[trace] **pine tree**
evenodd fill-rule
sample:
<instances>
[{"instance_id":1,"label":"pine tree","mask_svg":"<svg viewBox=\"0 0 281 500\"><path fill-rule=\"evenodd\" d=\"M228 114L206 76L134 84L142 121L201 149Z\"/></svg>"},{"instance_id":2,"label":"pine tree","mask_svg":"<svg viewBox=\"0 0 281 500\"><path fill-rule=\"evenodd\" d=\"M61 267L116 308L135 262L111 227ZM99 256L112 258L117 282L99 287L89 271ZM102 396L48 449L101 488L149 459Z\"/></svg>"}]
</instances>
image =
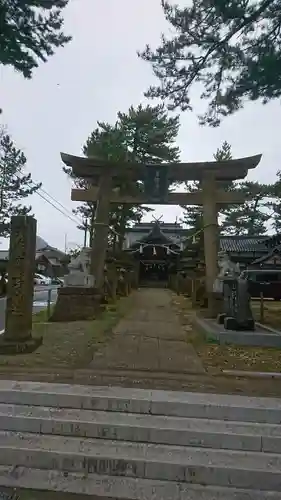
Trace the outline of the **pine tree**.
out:
<instances>
[{"instance_id":1,"label":"pine tree","mask_svg":"<svg viewBox=\"0 0 281 500\"><path fill-rule=\"evenodd\" d=\"M9 234L10 220L11 216L18 215L28 215L31 211L31 206L22 205L21 201L36 192L41 186L41 184L36 184L32 181L31 174L25 174L26 158L22 151L17 149L9 135L2 131L0 134L0 236L6 236Z\"/></svg>"},{"instance_id":2,"label":"pine tree","mask_svg":"<svg viewBox=\"0 0 281 500\"><path fill-rule=\"evenodd\" d=\"M5 65L9 65L22 74L26 78L31 78L33 70L38 67L39 60L45 62L49 56L53 55L56 48L63 46L71 40L71 36L65 36L62 30L63 25L62 10L68 5L68 0L0 0L0 64Z\"/></svg>"},{"instance_id":3,"label":"pine tree","mask_svg":"<svg viewBox=\"0 0 281 500\"><path fill-rule=\"evenodd\" d=\"M214 155L214 160L217 161L225 161L230 160L232 159L231 146L227 141L224 141L220 149L219 147Z\"/></svg>"},{"instance_id":4,"label":"pine tree","mask_svg":"<svg viewBox=\"0 0 281 500\"><path fill-rule=\"evenodd\" d=\"M139 105L136 109L131 107L127 113L118 112L118 125L122 131L123 137L123 143L126 149L129 153L129 158L133 161L151 163L171 162L179 160L180 153L178 148L175 143L179 129L179 116L169 116L164 105L158 105L153 107L149 105L145 106Z\"/></svg>"},{"instance_id":5,"label":"pine tree","mask_svg":"<svg viewBox=\"0 0 281 500\"><path fill-rule=\"evenodd\" d=\"M149 105L145 106L139 105L135 110L132 106L127 113L118 112L118 125L123 136L123 145L127 152L127 158L134 162L139 162L151 164L156 163L173 162L179 160L180 151L175 143L179 129L179 116L170 117L167 112L164 105L158 105L153 107ZM124 235L129 222L140 222L143 214L151 210L147 207L137 205L133 208L123 204L119 213L119 219L117 227L120 234ZM129 188L125 185L125 190Z\"/></svg>"},{"instance_id":6,"label":"pine tree","mask_svg":"<svg viewBox=\"0 0 281 500\"><path fill-rule=\"evenodd\" d=\"M280 169L277 173L277 178L276 182L269 186L269 197L271 198L267 205L268 209L270 209L270 216L272 219L272 226L276 233L281 233L281 173Z\"/></svg>"},{"instance_id":7,"label":"pine tree","mask_svg":"<svg viewBox=\"0 0 281 500\"><path fill-rule=\"evenodd\" d=\"M130 161L135 162L158 163L170 161L175 161L179 159L179 149L175 144L179 128L179 117L169 117L163 105L159 105L154 107L146 106L131 107L127 113L118 112L116 124L98 123L98 127L91 133L83 149L85 156L95 156L106 159L122 162ZM137 205L120 204L122 205L113 205L110 214L110 225L120 236L118 243L114 237L112 244L121 248L126 228L134 222L140 222L144 213L151 211L148 207ZM83 203L74 212L89 221L90 233L93 234L95 211L95 205L91 203ZM130 181L124 176L119 185L121 192L132 194L139 192L142 187L140 183ZM87 182L82 179L74 179L75 185L80 188L87 188ZM63 168L67 174L71 176L71 169Z\"/></svg>"},{"instance_id":8,"label":"pine tree","mask_svg":"<svg viewBox=\"0 0 281 500\"><path fill-rule=\"evenodd\" d=\"M225 234L234 235L244 235L253 236L265 234L267 230L266 224L269 217L267 209L269 206L269 197L272 189L270 185L261 184L257 182L245 181L236 185L235 189L245 197L245 202L242 204L228 207L224 213L225 219L222 224L222 230Z\"/></svg>"},{"instance_id":9,"label":"pine tree","mask_svg":"<svg viewBox=\"0 0 281 500\"><path fill-rule=\"evenodd\" d=\"M85 156L95 156L104 159L111 160L125 164L128 160L129 152L126 145L126 139L123 130L118 120L113 127L107 123L98 122L98 127L90 135L83 149ZM127 205L123 204L119 205L114 204L111 208L109 216L109 223L110 227L113 231L109 237L109 241L114 248L122 248L126 227L128 223L135 222L139 222L144 212L148 211L146 207ZM86 215L88 214L90 237L90 245L92 243L94 229L95 211L95 204L91 203L83 203L76 211ZM127 193L132 194L137 191L137 184L129 181L124 176L119 182L120 193Z\"/></svg>"},{"instance_id":10,"label":"pine tree","mask_svg":"<svg viewBox=\"0 0 281 500\"><path fill-rule=\"evenodd\" d=\"M190 233L193 234L203 229L204 225L203 220L203 211L202 206L186 206L182 207L184 211L182 222L190 229ZM230 144L225 140L220 149L219 147L216 152L213 156L215 161L226 161L231 159L232 157ZM187 191L191 193L196 192L201 190L201 185L200 181L193 181L187 183ZM233 184L232 182L224 182L220 184L220 188L227 190L231 189ZM220 215L224 212L225 208L220 206Z\"/></svg>"},{"instance_id":11,"label":"pine tree","mask_svg":"<svg viewBox=\"0 0 281 500\"><path fill-rule=\"evenodd\" d=\"M260 101L264 103L281 96L281 31L280 0L258 0L254 2L247 0L192 0L188 6L171 5L169 0L161 0L165 17L170 25L172 34L168 38L163 35L159 47L153 51L149 46L138 56L151 63L155 75L160 81L159 86L151 86L145 96L167 100L170 109L192 110L191 91L197 83L202 84L203 90L201 97L207 101L207 111L200 119L201 123L218 126L222 118L235 112L244 105L245 100Z\"/></svg>"}]
</instances>

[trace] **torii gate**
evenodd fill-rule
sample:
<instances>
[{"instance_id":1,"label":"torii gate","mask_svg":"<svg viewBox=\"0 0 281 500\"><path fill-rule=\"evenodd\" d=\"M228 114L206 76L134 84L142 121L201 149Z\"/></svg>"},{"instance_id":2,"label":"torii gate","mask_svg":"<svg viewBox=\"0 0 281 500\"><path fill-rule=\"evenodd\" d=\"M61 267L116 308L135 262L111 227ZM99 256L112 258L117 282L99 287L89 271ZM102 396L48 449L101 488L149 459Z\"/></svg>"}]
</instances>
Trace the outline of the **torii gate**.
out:
<instances>
[{"instance_id":1,"label":"torii gate","mask_svg":"<svg viewBox=\"0 0 281 500\"><path fill-rule=\"evenodd\" d=\"M240 193L223 191L220 187L220 181L231 181L245 178L249 169L255 168L261 160L261 155L238 159L197 163L168 163L160 164L121 163L104 160L92 157L79 157L67 154L61 153L62 161L68 166L72 168L73 175L87 180L91 186L87 189L72 189L71 197L73 201L97 203L95 230L92 255L92 273L95 277L97 289L101 287L103 282L103 272L107 246L109 215L110 204L140 204L203 205L204 245L206 269L206 288L210 304L209 311L211 315L215 315L215 310L213 294L213 284L217 274L218 234L218 205L243 203L246 199ZM133 181L144 181L144 191L139 190L135 195L124 194L116 187L118 178L125 176ZM201 191L194 193L185 193L169 192L169 185L175 182L184 182L198 179L201 183Z\"/></svg>"}]
</instances>

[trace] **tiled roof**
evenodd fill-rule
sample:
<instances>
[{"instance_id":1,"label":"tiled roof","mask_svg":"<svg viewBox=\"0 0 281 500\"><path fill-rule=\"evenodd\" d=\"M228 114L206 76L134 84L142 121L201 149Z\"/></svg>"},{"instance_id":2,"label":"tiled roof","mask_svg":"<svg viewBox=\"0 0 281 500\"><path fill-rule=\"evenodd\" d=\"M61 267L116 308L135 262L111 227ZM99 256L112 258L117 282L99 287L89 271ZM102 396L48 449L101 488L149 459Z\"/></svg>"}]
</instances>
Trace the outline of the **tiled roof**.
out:
<instances>
[{"instance_id":1,"label":"tiled roof","mask_svg":"<svg viewBox=\"0 0 281 500\"><path fill-rule=\"evenodd\" d=\"M36 250L39 251L41 250L49 247L48 243L42 238L40 236L36 236Z\"/></svg>"},{"instance_id":2,"label":"tiled roof","mask_svg":"<svg viewBox=\"0 0 281 500\"><path fill-rule=\"evenodd\" d=\"M220 250L231 253L255 253L257 257L267 254L269 251L268 242L273 238L267 235L247 236L241 235L243 236L220 236ZM155 232L156 228L158 232L158 238L161 234L163 240L172 240L174 243L179 245L181 240L183 240L183 233L187 233L185 229L179 228L173 231L162 223L156 224L149 223L148 224L142 223L137 225L127 230L127 234L129 246L135 245L139 242L149 239L152 235L155 237Z\"/></svg>"},{"instance_id":3,"label":"tiled roof","mask_svg":"<svg viewBox=\"0 0 281 500\"><path fill-rule=\"evenodd\" d=\"M37 257L48 252L52 253L52 258L54 255L55 259L57 255L63 256L64 254L65 253L55 248L50 246L44 239L39 236L36 236L36 257ZM0 260L8 260L9 255L9 251L8 249L6 250L0 250Z\"/></svg>"},{"instance_id":4,"label":"tiled roof","mask_svg":"<svg viewBox=\"0 0 281 500\"><path fill-rule=\"evenodd\" d=\"M251 237L247 236L220 236L220 250L227 252L255 252L268 253L268 248L265 244L265 241L268 240L268 236L255 236Z\"/></svg>"},{"instance_id":5,"label":"tiled roof","mask_svg":"<svg viewBox=\"0 0 281 500\"><path fill-rule=\"evenodd\" d=\"M164 243L173 243L173 242L169 236L164 234L161 229L162 229L160 225L158 223L154 223L154 224L155 225L151 226L151 229L148 234L142 237L139 241L140 242L152 241L156 240L160 241Z\"/></svg>"},{"instance_id":6,"label":"tiled roof","mask_svg":"<svg viewBox=\"0 0 281 500\"><path fill-rule=\"evenodd\" d=\"M253 264L261 263L269 259L275 255L280 255L281 249L281 245L279 245L277 246L266 253L265 254L254 261Z\"/></svg>"}]
</instances>

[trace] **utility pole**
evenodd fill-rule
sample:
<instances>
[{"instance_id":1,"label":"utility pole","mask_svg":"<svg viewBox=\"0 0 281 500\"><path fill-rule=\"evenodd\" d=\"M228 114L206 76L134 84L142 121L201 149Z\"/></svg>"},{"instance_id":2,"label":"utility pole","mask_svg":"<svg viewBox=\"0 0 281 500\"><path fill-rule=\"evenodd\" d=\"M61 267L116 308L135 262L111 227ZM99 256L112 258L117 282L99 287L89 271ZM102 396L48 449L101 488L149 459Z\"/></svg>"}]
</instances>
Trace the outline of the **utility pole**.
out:
<instances>
[{"instance_id":1,"label":"utility pole","mask_svg":"<svg viewBox=\"0 0 281 500\"><path fill-rule=\"evenodd\" d=\"M85 219L84 224L84 248L87 247L87 241L88 225L88 221L89 220Z\"/></svg>"}]
</instances>

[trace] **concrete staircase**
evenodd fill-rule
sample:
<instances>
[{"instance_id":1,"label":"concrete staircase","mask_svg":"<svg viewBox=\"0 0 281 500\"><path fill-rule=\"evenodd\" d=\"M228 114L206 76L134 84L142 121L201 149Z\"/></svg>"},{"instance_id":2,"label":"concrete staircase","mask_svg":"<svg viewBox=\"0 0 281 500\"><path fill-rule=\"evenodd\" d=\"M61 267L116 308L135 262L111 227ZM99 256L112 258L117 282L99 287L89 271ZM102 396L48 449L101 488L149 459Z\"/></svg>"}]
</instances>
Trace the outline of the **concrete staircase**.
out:
<instances>
[{"instance_id":1,"label":"concrete staircase","mask_svg":"<svg viewBox=\"0 0 281 500\"><path fill-rule=\"evenodd\" d=\"M166 500L281 500L281 400L232 396L101 387L79 386L26 382L0 381L0 486L52 491L85 495L103 499Z\"/></svg>"}]
</instances>

